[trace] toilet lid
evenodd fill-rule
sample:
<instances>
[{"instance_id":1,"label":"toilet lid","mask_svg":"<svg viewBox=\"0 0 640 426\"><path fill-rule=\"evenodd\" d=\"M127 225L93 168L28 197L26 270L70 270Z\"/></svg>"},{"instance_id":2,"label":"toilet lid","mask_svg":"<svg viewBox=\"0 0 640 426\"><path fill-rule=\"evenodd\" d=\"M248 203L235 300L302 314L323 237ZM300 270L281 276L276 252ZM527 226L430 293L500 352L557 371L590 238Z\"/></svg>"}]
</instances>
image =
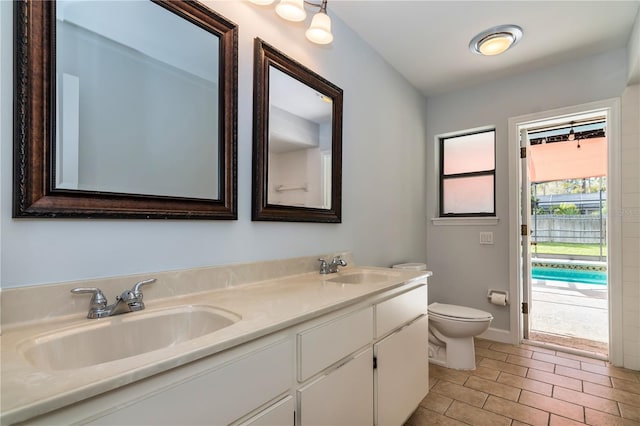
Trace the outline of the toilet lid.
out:
<instances>
[{"instance_id":1,"label":"toilet lid","mask_svg":"<svg viewBox=\"0 0 640 426\"><path fill-rule=\"evenodd\" d=\"M433 303L428 306L428 312L444 316L466 319L482 319L493 318L490 313L480 310L468 307L456 305L436 303Z\"/></svg>"}]
</instances>

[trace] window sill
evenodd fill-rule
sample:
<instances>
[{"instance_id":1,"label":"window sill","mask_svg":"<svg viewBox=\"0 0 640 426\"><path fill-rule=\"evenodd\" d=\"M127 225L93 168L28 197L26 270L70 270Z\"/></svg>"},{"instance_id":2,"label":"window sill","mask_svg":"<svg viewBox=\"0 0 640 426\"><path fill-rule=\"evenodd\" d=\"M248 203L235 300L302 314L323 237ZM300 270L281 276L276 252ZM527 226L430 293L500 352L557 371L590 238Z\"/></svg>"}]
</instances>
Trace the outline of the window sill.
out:
<instances>
[{"instance_id":1,"label":"window sill","mask_svg":"<svg viewBox=\"0 0 640 426\"><path fill-rule=\"evenodd\" d=\"M443 217L441 218L432 218L431 221L434 226L457 226L492 225L496 226L499 222L499 217Z\"/></svg>"}]
</instances>

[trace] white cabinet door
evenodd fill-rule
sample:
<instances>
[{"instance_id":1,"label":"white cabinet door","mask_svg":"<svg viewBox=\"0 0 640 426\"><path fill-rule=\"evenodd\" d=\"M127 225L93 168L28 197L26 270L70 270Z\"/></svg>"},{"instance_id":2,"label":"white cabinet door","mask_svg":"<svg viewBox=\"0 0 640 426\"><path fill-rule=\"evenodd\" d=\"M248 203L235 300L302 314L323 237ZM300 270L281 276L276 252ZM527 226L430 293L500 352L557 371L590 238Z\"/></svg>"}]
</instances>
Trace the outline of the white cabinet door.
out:
<instances>
[{"instance_id":1,"label":"white cabinet door","mask_svg":"<svg viewBox=\"0 0 640 426\"><path fill-rule=\"evenodd\" d=\"M413 412L428 392L429 385L428 372L428 321L427 316L423 316L374 345L374 351L377 362L377 367L375 371L376 381L376 424L380 426L394 426L401 425Z\"/></svg>"},{"instance_id":2,"label":"white cabinet door","mask_svg":"<svg viewBox=\"0 0 640 426\"><path fill-rule=\"evenodd\" d=\"M345 364L309 384L299 391L301 425L308 426L326 425L331 426L352 426L365 425L369 426L373 424L373 392L372 351L370 347Z\"/></svg>"}]
</instances>

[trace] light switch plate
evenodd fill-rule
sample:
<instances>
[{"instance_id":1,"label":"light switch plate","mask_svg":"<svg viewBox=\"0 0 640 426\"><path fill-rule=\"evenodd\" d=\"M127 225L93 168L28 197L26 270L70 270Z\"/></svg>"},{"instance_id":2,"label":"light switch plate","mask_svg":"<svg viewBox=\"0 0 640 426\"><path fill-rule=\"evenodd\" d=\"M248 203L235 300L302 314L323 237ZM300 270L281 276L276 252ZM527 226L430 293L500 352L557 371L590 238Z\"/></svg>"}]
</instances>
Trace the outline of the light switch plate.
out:
<instances>
[{"instance_id":1,"label":"light switch plate","mask_svg":"<svg viewBox=\"0 0 640 426\"><path fill-rule=\"evenodd\" d=\"M480 244L485 244L489 245L494 244L494 237L493 232L480 232L480 236L479 238Z\"/></svg>"}]
</instances>

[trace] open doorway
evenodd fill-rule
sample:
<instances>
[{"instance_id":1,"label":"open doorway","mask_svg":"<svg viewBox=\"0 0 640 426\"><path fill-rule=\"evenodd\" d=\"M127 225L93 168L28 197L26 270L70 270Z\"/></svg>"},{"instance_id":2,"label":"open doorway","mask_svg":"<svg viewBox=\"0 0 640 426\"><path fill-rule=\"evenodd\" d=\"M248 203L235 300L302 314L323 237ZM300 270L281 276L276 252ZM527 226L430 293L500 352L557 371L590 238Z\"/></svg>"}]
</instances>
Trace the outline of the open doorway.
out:
<instances>
[{"instance_id":1,"label":"open doorway","mask_svg":"<svg viewBox=\"0 0 640 426\"><path fill-rule=\"evenodd\" d=\"M519 127L522 151L521 173L522 281L524 338L532 342L555 345L605 358L609 355L609 341L607 227L607 111L592 111L534 121Z\"/></svg>"}]
</instances>

